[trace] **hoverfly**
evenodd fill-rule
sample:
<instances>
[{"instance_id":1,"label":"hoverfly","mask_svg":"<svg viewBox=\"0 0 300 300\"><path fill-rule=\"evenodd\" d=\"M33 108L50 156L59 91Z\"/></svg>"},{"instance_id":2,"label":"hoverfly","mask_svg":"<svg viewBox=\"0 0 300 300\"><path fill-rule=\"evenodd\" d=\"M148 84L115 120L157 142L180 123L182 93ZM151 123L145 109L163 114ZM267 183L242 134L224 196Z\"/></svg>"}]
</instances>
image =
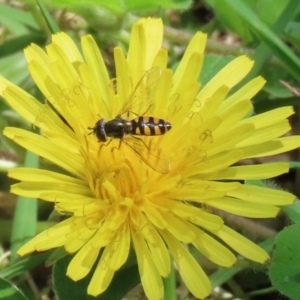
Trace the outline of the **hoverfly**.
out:
<instances>
[{"instance_id":1,"label":"hoverfly","mask_svg":"<svg viewBox=\"0 0 300 300\"><path fill-rule=\"evenodd\" d=\"M160 70L158 67L154 67L145 73L140 79L132 93L119 113L114 119L107 121L103 118L99 119L93 127L88 127L89 130L93 130L89 134L94 133L99 142L109 142L113 139L119 139L120 141L118 149L120 149L122 143L123 143L136 153L143 162L156 171L160 173L168 173L170 169L169 161L165 158L164 153L161 149L157 147L153 141L148 144L146 144L140 136L153 136L162 135L168 132L172 127L171 123L165 121L165 120L145 115L152 105L151 100L152 102L159 80L159 74ZM142 106L144 100L148 106L148 108L142 115L138 115L133 111L135 107ZM129 112L137 116L136 118L129 120ZM127 113L127 119L121 116ZM142 85L145 84L146 88Z\"/></svg>"}]
</instances>

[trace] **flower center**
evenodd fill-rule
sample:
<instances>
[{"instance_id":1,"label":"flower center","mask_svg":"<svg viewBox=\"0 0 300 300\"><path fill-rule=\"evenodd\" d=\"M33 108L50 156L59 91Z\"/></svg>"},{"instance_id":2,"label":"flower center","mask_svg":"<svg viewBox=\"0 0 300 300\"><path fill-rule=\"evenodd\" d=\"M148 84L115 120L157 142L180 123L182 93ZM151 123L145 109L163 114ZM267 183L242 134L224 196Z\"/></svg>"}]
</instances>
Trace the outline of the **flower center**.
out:
<instances>
[{"instance_id":1,"label":"flower center","mask_svg":"<svg viewBox=\"0 0 300 300\"><path fill-rule=\"evenodd\" d=\"M99 167L98 172L94 174L90 180L90 184L94 193L97 198L102 199L113 205L124 205L126 206L136 204L141 202L147 190L147 184L142 182L140 178L146 178L146 176L142 176L142 174L137 174L138 170L144 173L145 171L141 164L137 160L135 165L128 159L125 157L121 157L118 155L115 162L110 164L104 168ZM137 168L137 164L141 166L141 168Z\"/></svg>"}]
</instances>

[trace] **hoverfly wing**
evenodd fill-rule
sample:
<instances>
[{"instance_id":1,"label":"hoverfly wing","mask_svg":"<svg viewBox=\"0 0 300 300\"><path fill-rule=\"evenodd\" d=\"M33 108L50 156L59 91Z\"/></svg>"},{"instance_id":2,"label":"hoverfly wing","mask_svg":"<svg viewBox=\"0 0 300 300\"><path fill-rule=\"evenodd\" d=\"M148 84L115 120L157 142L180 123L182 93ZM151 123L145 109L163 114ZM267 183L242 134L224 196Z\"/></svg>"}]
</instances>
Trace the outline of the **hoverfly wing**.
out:
<instances>
[{"instance_id":1,"label":"hoverfly wing","mask_svg":"<svg viewBox=\"0 0 300 300\"><path fill-rule=\"evenodd\" d=\"M158 86L160 81L161 73L161 69L158 67L153 67L144 74L140 79L124 105L118 115L119 116L129 112L132 112L137 115L142 115L148 111L151 106L154 102L154 97ZM138 113L135 112L140 112Z\"/></svg>"},{"instance_id":2,"label":"hoverfly wing","mask_svg":"<svg viewBox=\"0 0 300 300\"><path fill-rule=\"evenodd\" d=\"M152 141L147 145L141 138L129 135L123 138L122 141L126 145L139 156L140 159L147 165L155 171L160 172L158 173L166 174L170 172L170 164L165 153L157 144Z\"/></svg>"}]
</instances>

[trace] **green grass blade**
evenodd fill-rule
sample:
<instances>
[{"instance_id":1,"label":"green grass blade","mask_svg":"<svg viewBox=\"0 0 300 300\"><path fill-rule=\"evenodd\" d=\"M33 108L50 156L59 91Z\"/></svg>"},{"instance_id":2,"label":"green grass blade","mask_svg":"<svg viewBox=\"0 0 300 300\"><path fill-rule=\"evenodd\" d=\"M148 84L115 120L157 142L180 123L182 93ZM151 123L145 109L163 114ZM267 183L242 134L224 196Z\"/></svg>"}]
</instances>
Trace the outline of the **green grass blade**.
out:
<instances>
[{"instance_id":1,"label":"green grass blade","mask_svg":"<svg viewBox=\"0 0 300 300\"><path fill-rule=\"evenodd\" d=\"M1 270L0 271L0 278L12 279L25 273L40 265L44 263L51 254L53 252L49 251L48 251L40 253L31 255L30 255L19 260L13 263L7 267Z\"/></svg>"},{"instance_id":2,"label":"green grass blade","mask_svg":"<svg viewBox=\"0 0 300 300\"><path fill-rule=\"evenodd\" d=\"M262 22L254 12L246 5L240 0L231 1L229 0L225 0L228 5L239 14L248 25L251 29L254 34L263 41L282 62L290 73L297 79L300 81L300 61L288 46L284 44L276 34ZM300 4L298 0L291 0L288 9L291 10L293 9L295 11Z\"/></svg>"},{"instance_id":3,"label":"green grass blade","mask_svg":"<svg viewBox=\"0 0 300 300\"><path fill-rule=\"evenodd\" d=\"M290 1L276 21L272 27L272 31L277 35L280 36L284 31L291 19L291 16L298 6L298 0L294 1ZM270 53L270 50L265 43L261 42L260 44L255 51L253 57L251 57L255 60L255 64L253 68L249 74L248 73L247 79L250 79L258 75L259 72L265 61L268 57Z\"/></svg>"},{"instance_id":4,"label":"green grass blade","mask_svg":"<svg viewBox=\"0 0 300 300\"><path fill-rule=\"evenodd\" d=\"M47 9L41 0L37 0L37 3L46 22L52 34L57 33L61 31L60 29L51 16L47 10Z\"/></svg>"}]
</instances>

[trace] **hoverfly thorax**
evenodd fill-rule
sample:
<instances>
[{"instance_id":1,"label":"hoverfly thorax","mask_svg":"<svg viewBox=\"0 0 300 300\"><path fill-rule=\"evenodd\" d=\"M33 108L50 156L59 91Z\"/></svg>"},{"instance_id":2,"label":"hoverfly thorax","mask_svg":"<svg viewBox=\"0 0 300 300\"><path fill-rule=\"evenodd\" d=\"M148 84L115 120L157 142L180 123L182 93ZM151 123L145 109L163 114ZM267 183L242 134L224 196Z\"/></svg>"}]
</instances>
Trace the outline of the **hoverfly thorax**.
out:
<instances>
[{"instance_id":1,"label":"hoverfly thorax","mask_svg":"<svg viewBox=\"0 0 300 300\"><path fill-rule=\"evenodd\" d=\"M130 134L132 129L132 126L131 121L129 121L120 117L116 117L116 118L106 122L104 126L104 129L107 136L111 138L116 138L121 139L123 138L125 134Z\"/></svg>"}]
</instances>

